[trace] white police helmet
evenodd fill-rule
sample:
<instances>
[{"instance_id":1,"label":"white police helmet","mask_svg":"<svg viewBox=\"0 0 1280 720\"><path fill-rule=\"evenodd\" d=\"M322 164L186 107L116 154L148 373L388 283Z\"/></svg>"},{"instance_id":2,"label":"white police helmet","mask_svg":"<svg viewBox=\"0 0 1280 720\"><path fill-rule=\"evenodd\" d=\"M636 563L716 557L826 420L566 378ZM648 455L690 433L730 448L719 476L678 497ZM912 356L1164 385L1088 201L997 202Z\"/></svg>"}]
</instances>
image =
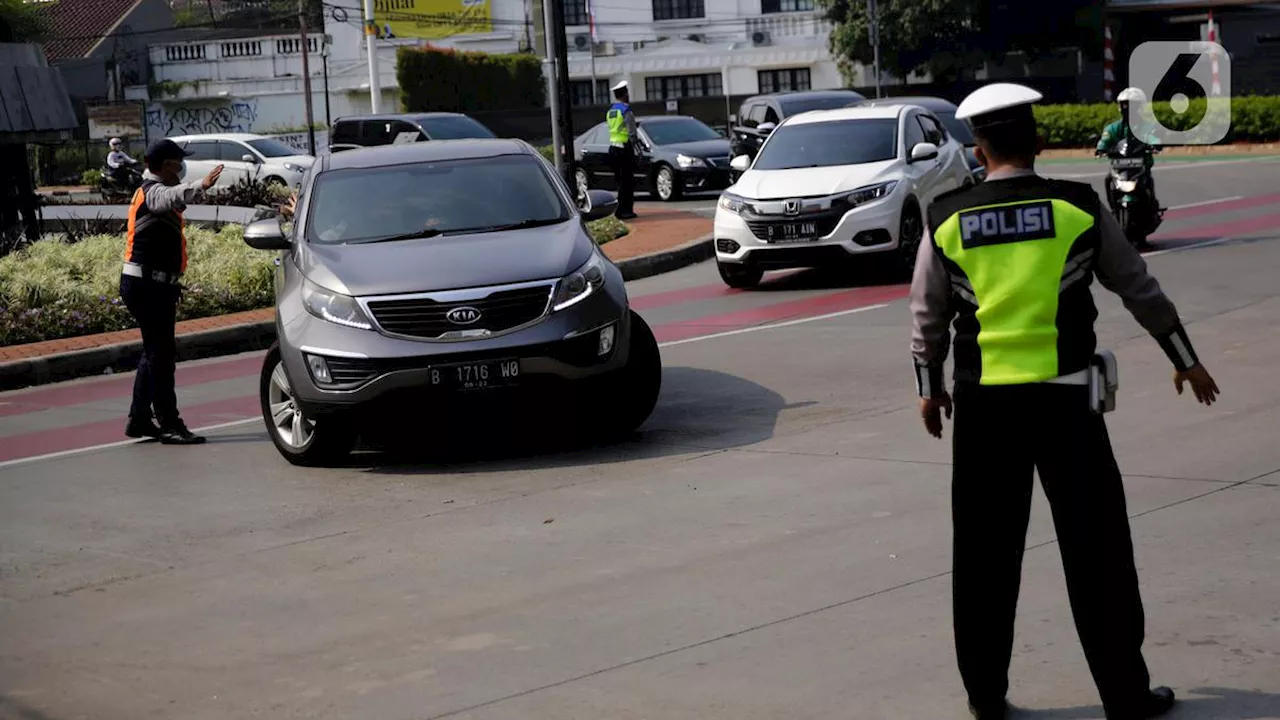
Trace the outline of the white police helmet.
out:
<instances>
[{"instance_id":1,"label":"white police helmet","mask_svg":"<svg viewBox=\"0 0 1280 720\"><path fill-rule=\"evenodd\" d=\"M957 119L969 121L971 125L975 117L1024 105L1031 105L1043 99L1043 95L1034 89L1015 83L994 83L982 87L969 94L958 107L955 115Z\"/></svg>"},{"instance_id":2,"label":"white police helmet","mask_svg":"<svg viewBox=\"0 0 1280 720\"><path fill-rule=\"evenodd\" d=\"M1139 102L1145 102L1146 98L1145 93L1140 89L1136 87L1128 87L1120 93L1116 101L1120 103Z\"/></svg>"}]
</instances>

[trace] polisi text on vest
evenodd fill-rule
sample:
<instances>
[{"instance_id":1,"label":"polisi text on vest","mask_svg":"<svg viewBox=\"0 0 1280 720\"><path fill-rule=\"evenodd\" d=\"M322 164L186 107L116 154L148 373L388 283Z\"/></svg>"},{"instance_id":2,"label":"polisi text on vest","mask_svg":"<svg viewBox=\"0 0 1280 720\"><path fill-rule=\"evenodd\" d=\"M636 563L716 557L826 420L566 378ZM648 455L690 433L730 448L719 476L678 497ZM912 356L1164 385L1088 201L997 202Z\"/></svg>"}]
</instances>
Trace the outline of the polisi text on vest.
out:
<instances>
[{"instance_id":1,"label":"polisi text on vest","mask_svg":"<svg viewBox=\"0 0 1280 720\"><path fill-rule=\"evenodd\" d=\"M961 213L959 218L962 243L965 248L1055 237L1054 213L1051 202L1038 202L991 208L980 208Z\"/></svg>"}]
</instances>

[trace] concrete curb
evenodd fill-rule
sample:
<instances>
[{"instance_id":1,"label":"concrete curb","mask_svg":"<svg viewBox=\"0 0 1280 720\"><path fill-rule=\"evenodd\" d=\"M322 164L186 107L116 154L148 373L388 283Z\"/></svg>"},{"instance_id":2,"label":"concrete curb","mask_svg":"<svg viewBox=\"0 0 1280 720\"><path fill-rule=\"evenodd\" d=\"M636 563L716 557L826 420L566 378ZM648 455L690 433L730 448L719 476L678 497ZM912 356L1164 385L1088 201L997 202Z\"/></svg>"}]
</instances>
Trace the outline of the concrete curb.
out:
<instances>
[{"instance_id":1,"label":"concrete curb","mask_svg":"<svg viewBox=\"0 0 1280 720\"><path fill-rule=\"evenodd\" d=\"M715 256L713 237L706 235L683 245L653 254L618 261L615 263L621 270L624 280L630 281L649 277L680 269L709 259Z\"/></svg>"},{"instance_id":2,"label":"concrete curb","mask_svg":"<svg viewBox=\"0 0 1280 720\"><path fill-rule=\"evenodd\" d=\"M0 363L0 391L12 390L108 373L134 371L142 349L141 340ZM275 320L265 322L247 323L177 336L177 353L180 362L268 349L276 337ZM625 280L629 281L653 276L683 268L714 257L713 238L709 235L669 250L616 262Z\"/></svg>"}]
</instances>

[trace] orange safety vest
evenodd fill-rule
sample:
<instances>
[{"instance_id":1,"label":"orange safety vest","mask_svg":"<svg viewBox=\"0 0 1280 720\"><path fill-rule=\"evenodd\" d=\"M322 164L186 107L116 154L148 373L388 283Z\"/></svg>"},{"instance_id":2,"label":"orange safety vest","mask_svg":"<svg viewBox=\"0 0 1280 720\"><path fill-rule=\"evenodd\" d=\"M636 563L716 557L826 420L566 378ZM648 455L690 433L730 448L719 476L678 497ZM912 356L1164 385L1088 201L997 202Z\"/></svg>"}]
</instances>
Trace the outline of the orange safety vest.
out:
<instances>
[{"instance_id":1,"label":"orange safety vest","mask_svg":"<svg viewBox=\"0 0 1280 720\"><path fill-rule=\"evenodd\" d=\"M162 213L152 213L146 205L146 191L152 186L159 184L156 180L147 179L135 192L129 212L124 260L149 270L180 274L186 271L187 259L187 246L185 234L185 219L181 210Z\"/></svg>"}]
</instances>

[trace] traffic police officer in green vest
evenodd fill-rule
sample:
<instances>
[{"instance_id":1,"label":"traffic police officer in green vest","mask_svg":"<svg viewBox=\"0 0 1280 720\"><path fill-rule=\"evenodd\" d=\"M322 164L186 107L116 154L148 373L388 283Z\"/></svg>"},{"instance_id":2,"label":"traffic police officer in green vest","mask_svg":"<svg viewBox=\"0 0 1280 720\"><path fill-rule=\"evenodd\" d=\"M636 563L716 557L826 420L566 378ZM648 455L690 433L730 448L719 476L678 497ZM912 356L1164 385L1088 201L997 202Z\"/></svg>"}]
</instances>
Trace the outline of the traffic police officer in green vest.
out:
<instances>
[{"instance_id":1,"label":"traffic police officer in green vest","mask_svg":"<svg viewBox=\"0 0 1280 720\"><path fill-rule=\"evenodd\" d=\"M913 320L912 348L923 420L929 434L942 437L942 413L952 417L952 398L943 385L943 364L949 352L954 355L954 422L952 487L954 636L959 669L975 718L1005 718L1016 606L1035 469L1051 506L1076 627L1108 720L1157 717L1172 708L1175 694L1167 687L1152 688L1142 651L1144 620L1122 482L1102 414L1110 405L1095 401L1094 388L1106 380L1091 368L1110 354L1097 351L1092 279L1121 296L1127 309L1157 341L1172 363L1177 393L1189 384L1199 402L1211 405L1219 391L1195 352L1173 306L1090 185L1047 179L1034 173L1034 159L1041 147L1031 106L1042 94L1018 84L996 83L973 92L958 108L957 117L968 121L977 141L977 156L988 172L984 184L944 194L932 202L909 296Z\"/></svg>"},{"instance_id":2,"label":"traffic police officer in green vest","mask_svg":"<svg viewBox=\"0 0 1280 720\"><path fill-rule=\"evenodd\" d=\"M620 219L631 219L636 217L633 206L638 147L638 130L635 118L629 103L629 86L625 80L612 87L615 100L606 113L610 145L609 156L618 190L618 209L614 216Z\"/></svg>"}]
</instances>

